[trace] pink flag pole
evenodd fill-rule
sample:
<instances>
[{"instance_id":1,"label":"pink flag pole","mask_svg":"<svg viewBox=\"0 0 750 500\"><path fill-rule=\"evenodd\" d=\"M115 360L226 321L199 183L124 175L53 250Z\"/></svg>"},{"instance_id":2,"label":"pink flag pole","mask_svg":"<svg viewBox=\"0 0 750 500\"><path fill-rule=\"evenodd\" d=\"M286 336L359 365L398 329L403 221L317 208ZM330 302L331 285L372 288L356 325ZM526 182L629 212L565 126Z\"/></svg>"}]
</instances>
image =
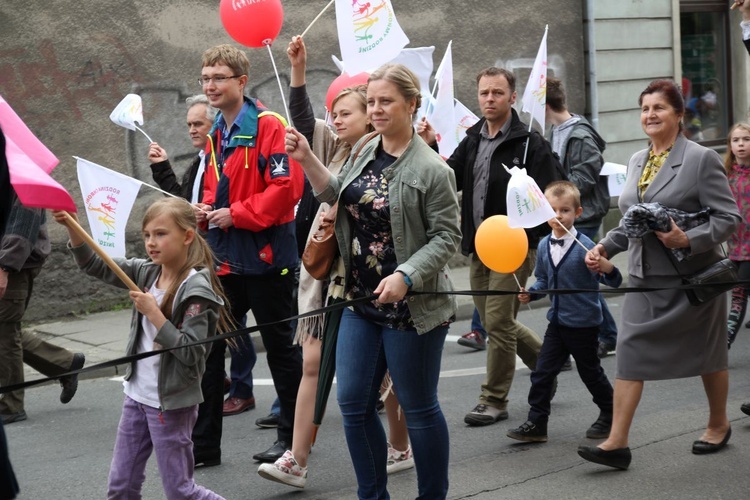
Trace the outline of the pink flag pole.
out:
<instances>
[{"instance_id":1,"label":"pink flag pole","mask_svg":"<svg viewBox=\"0 0 750 500\"><path fill-rule=\"evenodd\" d=\"M70 226L104 261L110 268L131 291L141 291L137 286L130 278L114 261L93 239L67 211L64 211L67 220Z\"/></svg>"}]
</instances>

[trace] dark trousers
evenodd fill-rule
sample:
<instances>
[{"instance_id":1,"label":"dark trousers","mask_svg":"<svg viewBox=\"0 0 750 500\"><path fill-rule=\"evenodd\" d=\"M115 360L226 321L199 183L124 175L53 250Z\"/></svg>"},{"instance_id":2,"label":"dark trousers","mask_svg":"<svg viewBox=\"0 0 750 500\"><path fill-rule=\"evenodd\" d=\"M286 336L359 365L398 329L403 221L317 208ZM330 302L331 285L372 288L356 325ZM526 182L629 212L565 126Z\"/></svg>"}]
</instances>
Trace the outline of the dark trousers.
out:
<instances>
[{"instance_id":1,"label":"dark trousers","mask_svg":"<svg viewBox=\"0 0 750 500\"><path fill-rule=\"evenodd\" d=\"M296 398L302 371L302 361L300 347L292 345L293 331L289 322L275 323L292 316L292 298L295 284L293 273L284 275L252 276L227 275L220 278L231 307L231 313L237 322L250 309L258 325L276 323L259 329L267 354L268 363L281 406L278 439L291 444ZM204 401L199 407L199 414L193 433L193 438L196 454L216 454L220 449L222 426L223 387L226 343L214 343L206 363L206 370L202 382ZM249 338L245 340L241 337L238 342L251 342Z\"/></svg>"},{"instance_id":2,"label":"dark trousers","mask_svg":"<svg viewBox=\"0 0 750 500\"><path fill-rule=\"evenodd\" d=\"M613 409L613 389L601 366L597 353L599 327L581 328L572 328L549 323L535 369L531 375L532 385L529 394L528 401L531 408L527 419L538 424L547 423L550 413L550 406L555 377L559 374L562 367L569 355L573 356L580 377L593 397L593 401L602 412L611 414Z\"/></svg>"}]
</instances>

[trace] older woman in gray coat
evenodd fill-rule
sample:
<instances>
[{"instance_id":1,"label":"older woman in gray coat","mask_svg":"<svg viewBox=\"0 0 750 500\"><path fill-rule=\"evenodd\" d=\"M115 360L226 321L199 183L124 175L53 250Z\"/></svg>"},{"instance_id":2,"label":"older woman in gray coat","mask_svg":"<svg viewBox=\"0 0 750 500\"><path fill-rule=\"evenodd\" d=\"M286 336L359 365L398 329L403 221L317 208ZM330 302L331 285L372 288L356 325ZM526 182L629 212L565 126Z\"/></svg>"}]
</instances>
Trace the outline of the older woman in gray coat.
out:
<instances>
[{"instance_id":1,"label":"older woman in gray coat","mask_svg":"<svg viewBox=\"0 0 750 500\"><path fill-rule=\"evenodd\" d=\"M708 222L684 232L673 223L670 231L647 234L641 238L628 238L622 226L614 228L585 258L589 268L598 272L598 256L610 257L628 249L629 284L638 287L667 287L663 291L627 294L623 305L622 324L618 339L613 422L610 437L597 447L581 446L577 453L589 461L621 469L629 467L631 455L628 445L629 430L642 393L644 381L701 376L709 405L709 417L705 433L693 443L692 452L698 454L717 452L723 448L732 434L726 411L728 380L726 337L726 298L724 294L698 306L691 305L684 290L674 289L682 284L681 277L700 271L723 257L720 246L735 229L740 219L719 154L686 139L681 132L684 103L680 90L671 80L656 80L645 89L639 99L642 127L650 139L650 148L636 153L629 162L625 188L619 199L620 210L625 213L630 206L640 202L658 202L669 207L692 213L707 207L711 209ZM670 249L689 249L689 258L679 262L672 258Z\"/></svg>"}]
</instances>

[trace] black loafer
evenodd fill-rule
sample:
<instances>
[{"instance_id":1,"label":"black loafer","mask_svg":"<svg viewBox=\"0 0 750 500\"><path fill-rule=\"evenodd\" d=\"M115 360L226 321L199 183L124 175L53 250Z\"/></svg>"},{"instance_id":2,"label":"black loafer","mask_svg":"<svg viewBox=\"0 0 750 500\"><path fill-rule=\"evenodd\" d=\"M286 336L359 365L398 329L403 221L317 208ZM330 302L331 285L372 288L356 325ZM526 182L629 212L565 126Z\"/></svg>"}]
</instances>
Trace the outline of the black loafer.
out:
<instances>
[{"instance_id":1,"label":"black loafer","mask_svg":"<svg viewBox=\"0 0 750 500\"><path fill-rule=\"evenodd\" d=\"M716 444L701 440L697 440L693 442L692 449L692 454L707 454L714 453L719 451L725 447L731 435L731 425L720 443Z\"/></svg>"},{"instance_id":2,"label":"black loafer","mask_svg":"<svg viewBox=\"0 0 750 500\"><path fill-rule=\"evenodd\" d=\"M627 447L607 451L598 447L586 446L578 446L578 452L579 456L591 462L619 469L626 470L629 466L632 457L630 449Z\"/></svg>"},{"instance_id":3,"label":"black loafer","mask_svg":"<svg viewBox=\"0 0 750 500\"><path fill-rule=\"evenodd\" d=\"M60 402L63 404L67 404L72 399L76 392L78 387L78 374L60 377L59 381L62 388L60 396ZM79 370L84 367L85 359L85 355L82 353L75 353L69 371Z\"/></svg>"},{"instance_id":4,"label":"black loafer","mask_svg":"<svg viewBox=\"0 0 750 500\"><path fill-rule=\"evenodd\" d=\"M194 449L194 469L205 467L217 466L221 464L221 451L213 452L196 452Z\"/></svg>"},{"instance_id":5,"label":"black loafer","mask_svg":"<svg viewBox=\"0 0 750 500\"><path fill-rule=\"evenodd\" d=\"M747 415L750 415L750 403L745 403L741 405L741 411Z\"/></svg>"},{"instance_id":6,"label":"black loafer","mask_svg":"<svg viewBox=\"0 0 750 500\"><path fill-rule=\"evenodd\" d=\"M290 448L285 441L278 440L267 450L261 453L253 455L253 459L260 462L268 463L272 463L279 459Z\"/></svg>"}]
</instances>

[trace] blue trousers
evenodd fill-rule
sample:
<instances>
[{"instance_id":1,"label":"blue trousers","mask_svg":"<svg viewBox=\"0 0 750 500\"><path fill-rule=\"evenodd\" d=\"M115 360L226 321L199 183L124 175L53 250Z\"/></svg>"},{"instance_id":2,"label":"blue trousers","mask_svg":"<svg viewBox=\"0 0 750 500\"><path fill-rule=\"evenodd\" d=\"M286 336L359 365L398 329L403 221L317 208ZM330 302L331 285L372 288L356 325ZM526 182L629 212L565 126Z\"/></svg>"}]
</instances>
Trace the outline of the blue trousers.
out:
<instances>
[{"instance_id":1,"label":"blue trousers","mask_svg":"<svg viewBox=\"0 0 750 500\"><path fill-rule=\"evenodd\" d=\"M346 439L358 482L358 498L363 499L388 499L386 466L387 458L387 442L385 433L376 409L380 386L387 369L392 379L406 420L417 472L419 499L441 499L446 497L448 489L449 439L447 424L438 401L437 392L443 346L448 330L448 326L441 326L421 335L414 331L400 331L381 326L363 318L353 311L345 309L340 324L336 355L338 401L343 418Z\"/></svg>"}]
</instances>

